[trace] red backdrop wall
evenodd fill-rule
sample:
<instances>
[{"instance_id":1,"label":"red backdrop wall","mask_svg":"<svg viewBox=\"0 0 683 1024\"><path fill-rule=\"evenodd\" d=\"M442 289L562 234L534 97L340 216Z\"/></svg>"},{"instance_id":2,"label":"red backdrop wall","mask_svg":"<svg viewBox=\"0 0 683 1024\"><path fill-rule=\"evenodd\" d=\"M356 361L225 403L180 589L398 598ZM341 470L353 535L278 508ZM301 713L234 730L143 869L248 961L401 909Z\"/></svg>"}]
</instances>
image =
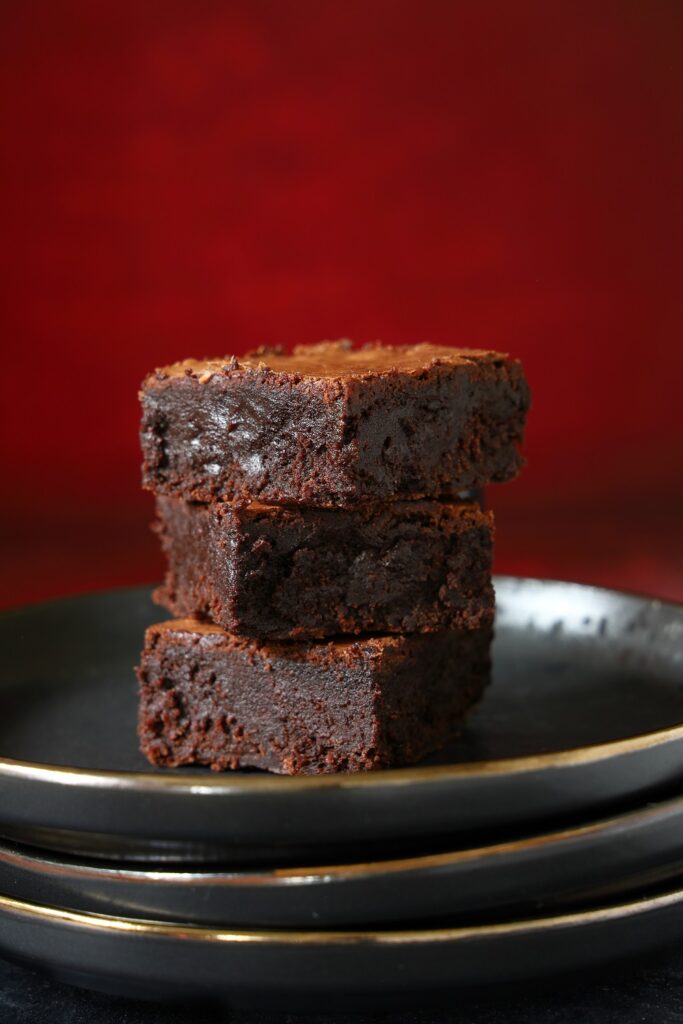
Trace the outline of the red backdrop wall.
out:
<instances>
[{"instance_id":1,"label":"red backdrop wall","mask_svg":"<svg viewBox=\"0 0 683 1024\"><path fill-rule=\"evenodd\" d=\"M3 602L156 577L161 563L147 526L151 500L139 492L136 390L148 368L188 355L223 354L264 342L292 343L336 336L403 342L422 340L500 348L523 357L535 395L524 477L490 495L498 516L498 568L623 585L683 598L682 512L681 183L683 179L681 5L661 0L592 4L486 0L478 3L323 0L212 2L6 3L0 13L2 167L2 332L5 350L1 375Z\"/></svg>"}]
</instances>

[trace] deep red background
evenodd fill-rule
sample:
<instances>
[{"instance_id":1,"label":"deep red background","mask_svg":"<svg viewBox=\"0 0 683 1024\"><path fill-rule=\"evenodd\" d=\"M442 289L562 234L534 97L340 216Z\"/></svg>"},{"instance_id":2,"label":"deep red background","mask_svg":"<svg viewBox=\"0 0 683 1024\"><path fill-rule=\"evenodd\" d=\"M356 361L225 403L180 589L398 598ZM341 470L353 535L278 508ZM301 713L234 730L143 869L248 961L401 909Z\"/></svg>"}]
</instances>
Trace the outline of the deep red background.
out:
<instances>
[{"instance_id":1,"label":"deep red background","mask_svg":"<svg viewBox=\"0 0 683 1024\"><path fill-rule=\"evenodd\" d=\"M683 65L681 50L682 6L677 2L456 2L384 0L76 3L4 3L0 15L2 190L2 474L3 603L156 577L162 566L147 526L151 500L139 492L136 390L148 368L188 355L237 353L256 343L313 341L325 337L470 344L509 350L525 359L535 398L527 449L530 466L520 481L491 492L499 523L498 568L627 586L683 598L682 499L683 307L681 299Z\"/></svg>"}]
</instances>

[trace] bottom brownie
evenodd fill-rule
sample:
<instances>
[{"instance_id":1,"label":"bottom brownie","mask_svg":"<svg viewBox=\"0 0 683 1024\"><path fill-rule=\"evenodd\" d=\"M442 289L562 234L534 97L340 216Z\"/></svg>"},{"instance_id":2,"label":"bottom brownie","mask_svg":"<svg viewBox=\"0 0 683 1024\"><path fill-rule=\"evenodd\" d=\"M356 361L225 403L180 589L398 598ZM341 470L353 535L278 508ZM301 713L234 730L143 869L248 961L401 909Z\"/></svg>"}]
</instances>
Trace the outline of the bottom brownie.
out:
<instances>
[{"instance_id":1,"label":"bottom brownie","mask_svg":"<svg viewBox=\"0 0 683 1024\"><path fill-rule=\"evenodd\" d=\"M489 678L490 628L308 644L263 643L229 634L219 628L192 620L174 620L149 627L138 673L140 684L139 733L142 751L153 764L171 766L202 764L217 770L251 767L287 774L311 774L367 770L415 762L446 744L458 733L467 710L478 700Z\"/></svg>"}]
</instances>

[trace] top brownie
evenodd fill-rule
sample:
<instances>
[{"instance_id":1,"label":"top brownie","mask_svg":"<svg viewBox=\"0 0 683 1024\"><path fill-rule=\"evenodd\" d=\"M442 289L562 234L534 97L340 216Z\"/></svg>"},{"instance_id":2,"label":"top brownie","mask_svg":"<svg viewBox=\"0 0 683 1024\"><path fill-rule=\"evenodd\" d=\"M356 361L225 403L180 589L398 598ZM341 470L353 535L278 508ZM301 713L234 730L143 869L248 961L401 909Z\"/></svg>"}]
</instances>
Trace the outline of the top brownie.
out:
<instances>
[{"instance_id":1,"label":"top brownie","mask_svg":"<svg viewBox=\"0 0 683 1024\"><path fill-rule=\"evenodd\" d=\"M421 344L407 347L371 345L354 351L348 342L329 342L295 348L292 354L265 347L241 357L184 361L156 370L144 380L141 393L142 416L143 482L148 489L197 501L240 500L319 506L350 506L366 500L454 497L463 490L513 478L523 463L519 452L530 395L520 362L496 352Z\"/></svg>"}]
</instances>

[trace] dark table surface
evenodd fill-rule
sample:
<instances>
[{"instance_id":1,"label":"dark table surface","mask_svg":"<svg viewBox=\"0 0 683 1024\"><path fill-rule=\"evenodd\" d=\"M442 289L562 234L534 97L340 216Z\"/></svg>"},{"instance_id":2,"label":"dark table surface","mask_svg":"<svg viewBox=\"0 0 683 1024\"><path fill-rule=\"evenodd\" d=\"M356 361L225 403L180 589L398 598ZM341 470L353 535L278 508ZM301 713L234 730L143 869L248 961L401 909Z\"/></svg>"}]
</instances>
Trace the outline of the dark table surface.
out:
<instances>
[{"instance_id":1,"label":"dark table surface","mask_svg":"<svg viewBox=\"0 0 683 1024\"><path fill-rule=\"evenodd\" d=\"M294 1024L300 1020L303 1024L417 1024L613 1024L670 1024L683 1021L683 944L633 962L616 964L583 974L476 990L460 990L439 1007L397 1010L336 1014L332 1005L304 1015L290 1013L285 1005L279 1013L238 1010L223 1006L155 1004L99 995L60 984L36 971L0 960L0 1024L203 1024Z\"/></svg>"}]
</instances>

